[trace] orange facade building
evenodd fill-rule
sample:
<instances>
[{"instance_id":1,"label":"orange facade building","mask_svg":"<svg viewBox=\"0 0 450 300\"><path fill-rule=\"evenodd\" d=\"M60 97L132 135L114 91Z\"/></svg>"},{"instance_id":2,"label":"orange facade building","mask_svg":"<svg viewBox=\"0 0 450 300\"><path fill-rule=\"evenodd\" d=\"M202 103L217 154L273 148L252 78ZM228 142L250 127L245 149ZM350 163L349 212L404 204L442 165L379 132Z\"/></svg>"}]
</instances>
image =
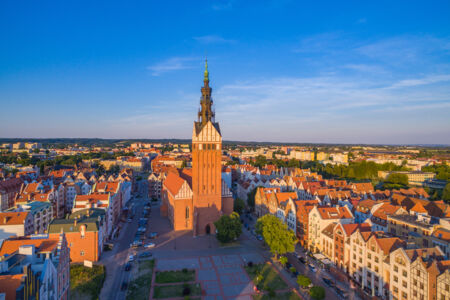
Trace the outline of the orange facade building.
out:
<instances>
[{"instance_id":1,"label":"orange facade building","mask_svg":"<svg viewBox=\"0 0 450 300\"><path fill-rule=\"evenodd\" d=\"M200 102L201 108L198 114L198 119L194 124L192 139L192 170L186 169L169 173L163 185L161 212L168 217L172 224L174 230L193 230L194 235L210 234L215 232L214 222L218 220L222 214L230 214L233 209L233 200L232 195L227 186L223 181L221 173L222 145L222 138L219 125L215 120L215 114L212 108L213 101L211 97L212 90L209 84L209 75L206 62L204 77L204 85L201 89L202 96Z\"/></svg>"}]
</instances>

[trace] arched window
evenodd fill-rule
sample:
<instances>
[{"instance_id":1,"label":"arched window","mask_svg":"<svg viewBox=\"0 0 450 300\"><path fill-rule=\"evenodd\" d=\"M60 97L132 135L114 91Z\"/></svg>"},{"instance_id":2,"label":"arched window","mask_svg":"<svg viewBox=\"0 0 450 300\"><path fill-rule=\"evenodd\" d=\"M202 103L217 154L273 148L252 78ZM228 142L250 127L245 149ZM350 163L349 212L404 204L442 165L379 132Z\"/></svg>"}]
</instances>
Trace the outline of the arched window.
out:
<instances>
[{"instance_id":1,"label":"arched window","mask_svg":"<svg viewBox=\"0 0 450 300\"><path fill-rule=\"evenodd\" d=\"M186 219L189 219L189 207L186 207L186 217L185 215Z\"/></svg>"}]
</instances>

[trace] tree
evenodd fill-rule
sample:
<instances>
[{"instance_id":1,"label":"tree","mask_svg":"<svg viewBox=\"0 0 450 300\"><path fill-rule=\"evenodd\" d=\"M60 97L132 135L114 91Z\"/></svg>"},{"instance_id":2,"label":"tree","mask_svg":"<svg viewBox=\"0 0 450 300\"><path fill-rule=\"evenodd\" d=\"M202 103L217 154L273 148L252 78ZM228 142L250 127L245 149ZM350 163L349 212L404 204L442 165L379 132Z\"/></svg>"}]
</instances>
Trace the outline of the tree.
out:
<instances>
[{"instance_id":1,"label":"tree","mask_svg":"<svg viewBox=\"0 0 450 300\"><path fill-rule=\"evenodd\" d=\"M312 298L317 300L321 300L325 298L325 289L323 287L319 286L315 286L311 288L309 292L311 297Z\"/></svg>"},{"instance_id":2,"label":"tree","mask_svg":"<svg viewBox=\"0 0 450 300\"><path fill-rule=\"evenodd\" d=\"M286 224L282 223L280 219L273 215L267 214L257 220L256 227L257 233L260 234L268 245L272 253L277 256L280 254L282 255L288 252L293 252L295 249L295 245L297 241L295 234L290 230L288 229Z\"/></svg>"},{"instance_id":3,"label":"tree","mask_svg":"<svg viewBox=\"0 0 450 300\"><path fill-rule=\"evenodd\" d=\"M242 215L243 212L245 208L245 203L242 199L238 198L236 198L234 202L234 211L240 215Z\"/></svg>"},{"instance_id":4,"label":"tree","mask_svg":"<svg viewBox=\"0 0 450 300\"><path fill-rule=\"evenodd\" d=\"M120 172L120 167L117 165L111 165L108 171L109 173L113 173L115 174Z\"/></svg>"},{"instance_id":5,"label":"tree","mask_svg":"<svg viewBox=\"0 0 450 300\"><path fill-rule=\"evenodd\" d=\"M284 267L287 263L288 261L288 260L286 256L282 256L282 258L281 256L279 260L280 262Z\"/></svg>"},{"instance_id":6,"label":"tree","mask_svg":"<svg viewBox=\"0 0 450 300\"><path fill-rule=\"evenodd\" d=\"M388 175L385 181L388 183L397 184L408 185L408 176L405 174L396 173L392 173Z\"/></svg>"},{"instance_id":7,"label":"tree","mask_svg":"<svg viewBox=\"0 0 450 300\"><path fill-rule=\"evenodd\" d=\"M442 195L442 199L445 201L449 202L450 200L450 183L447 183L443 190Z\"/></svg>"},{"instance_id":8,"label":"tree","mask_svg":"<svg viewBox=\"0 0 450 300\"><path fill-rule=\"evenodd\" d=\"M253 209L255 206L255 197L258 187L256 187L256 188L252 190L252 191L248 193L247 198L247 203L249 207Z\"/></svg>"},{"instance_id":9,"label":"tree","mask_svg":"<svg viewBox=\"0 0 450 300\"><path fill-rule=\"evenodd\" d=\"M219 220L214 223L217 231L216 237L219 241L223 243L227 243L232 241L238 238L242 233L242 224L238 213L234 212L229 215L224 215L219 218Z\"/></svg>"},{"instance_id":10,"label":"tree","mask_svg":"<svg viewBox=\"0 0 450 300\"><path fill-rule=\"evenodd\" d=\"M299 285L300 286L304 288L308 287L311 283L311 281L309 277L302 275L298 275L297 278L297 282Z\"/></svg>"},{"instance_id":11,"label":"tree","mask_svg":"<svg viewBox=\"0 0 450 300\"><path fill-rule=\"evenodd\" d=\"M187 167L187 165L186 160L183 160L182 162L181 169L183 169Z\"/></svg>"}]
</instances>

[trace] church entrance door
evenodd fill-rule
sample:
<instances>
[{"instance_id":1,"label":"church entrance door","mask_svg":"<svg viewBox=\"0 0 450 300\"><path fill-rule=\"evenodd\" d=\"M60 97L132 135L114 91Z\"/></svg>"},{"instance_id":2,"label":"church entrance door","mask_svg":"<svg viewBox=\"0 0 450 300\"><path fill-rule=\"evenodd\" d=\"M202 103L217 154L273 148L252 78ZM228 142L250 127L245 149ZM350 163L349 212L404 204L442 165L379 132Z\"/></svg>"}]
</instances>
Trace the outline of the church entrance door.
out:
<instances>
[{"instance_id":1,"label":"church entrance door","mask_svg":"<svg viewBox=\"0 0 450 300\"><path fill-rule=\"evenodd\" d=\"M207 235L209 235L211 230L209 223L208 226L207 224L205 230Z\"/></svg>"}]
</instances>

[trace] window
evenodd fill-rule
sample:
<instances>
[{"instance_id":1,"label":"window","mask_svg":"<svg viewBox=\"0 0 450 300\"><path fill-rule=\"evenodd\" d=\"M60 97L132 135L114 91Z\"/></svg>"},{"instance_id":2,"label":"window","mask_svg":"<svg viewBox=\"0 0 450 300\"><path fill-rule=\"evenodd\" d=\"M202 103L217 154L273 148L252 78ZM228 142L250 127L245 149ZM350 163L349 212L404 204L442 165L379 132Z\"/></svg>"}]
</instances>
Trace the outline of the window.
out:
<instances>
[{"instance_id":1,"label":"window","mask_svg":"<svg viewBox=\"0 0 450 300\"><path fill-rule=\"evenodd\" d=\"M445 284L445 291L449 291L449 285L447 284Z\"/></svg>"},{"instance_id":2,"label":"window","mask_svg":"<svg viewBox=\"0 0 450 300\"><path fill-rule=\"evenodd\" d=\"M403 276L406 277L407 277L407 273L404 269L403 271Z\"/></svg>"},{"instance_id":3,"label":"window","mask_svg":"<svg viewBox=\"0 0 450 300\"><path fill-rule=\"evenodd\" d=\"M420 270L417 270L417 276L420 276Z\"/></svg>"},{"instance_id":4,"label":"window","mask_svg":"<svg viewBox=\"0 0 450 300\"><path fill-rule=\"evenodd\" d=\"M189 219L189 214L190 216L189 211L189 207L186 207L186 217L185 215L186 219Z\"/></svg>"},{"instance_id":5,"label":"window","mask_svg":"<svg viewBox=\"0 0 450 300\"><path fill-rule=\"evenodd\" d=\"M396 266L394 266L394 271L397 272L398 272L398 267Z\"/></svg>"},{"instance_id":6,"label":"window","mask_svg":"<svg viewBox=\"0 0 450 300\"><path fill-rule=\"evenodd\" d=\"M403 299L407 299L407 295L406 292L402 292L402 295Z\"/></svg>"},{"instance_id":7,"label":"window","mask_svg":"<svg viewBox=\"0 0 450 300\"><path fill-rule=\"evenodd\" d=\"M405 288L407 288L407 284L406 281L402 281L402 286Z\"/></svg>"},{"instance_id":8,"label":"window","mask_svg":"<svg viewBox=\"0 0 450 300\"><path fill-rule=\"evenodd\" d=\"M85 254L83 250L81 250L80 255L83 256L85 255L83 254Z\"/></svg>"},{"instance_id":9,"label":"window","mask_svg":"<svg viewBox=\"0 0 450 300\"><path fill-rule=\"evenodd\" d=\"M369 252L367 256L369 260L370 258L371 260L371 254Z\"/></svg>"},{"instance_id":10,"label":"window","mask_svg":"<svg viewBox=\"0 0 450 300\"><path fill-rule=\"evenodd\" d=\"M375 257L374 259L377 264L379 261L378 257Z\"/></svg>"},{"instance_id":11,"label":"window","mask_svg":"<svg viewBox=\"0 0 450 300\"><path fill-rule=\"evenodd\" d=\"M393 277L394 282L398 282L398 277L396 276Z\"/></svg>"}]
</instances>

